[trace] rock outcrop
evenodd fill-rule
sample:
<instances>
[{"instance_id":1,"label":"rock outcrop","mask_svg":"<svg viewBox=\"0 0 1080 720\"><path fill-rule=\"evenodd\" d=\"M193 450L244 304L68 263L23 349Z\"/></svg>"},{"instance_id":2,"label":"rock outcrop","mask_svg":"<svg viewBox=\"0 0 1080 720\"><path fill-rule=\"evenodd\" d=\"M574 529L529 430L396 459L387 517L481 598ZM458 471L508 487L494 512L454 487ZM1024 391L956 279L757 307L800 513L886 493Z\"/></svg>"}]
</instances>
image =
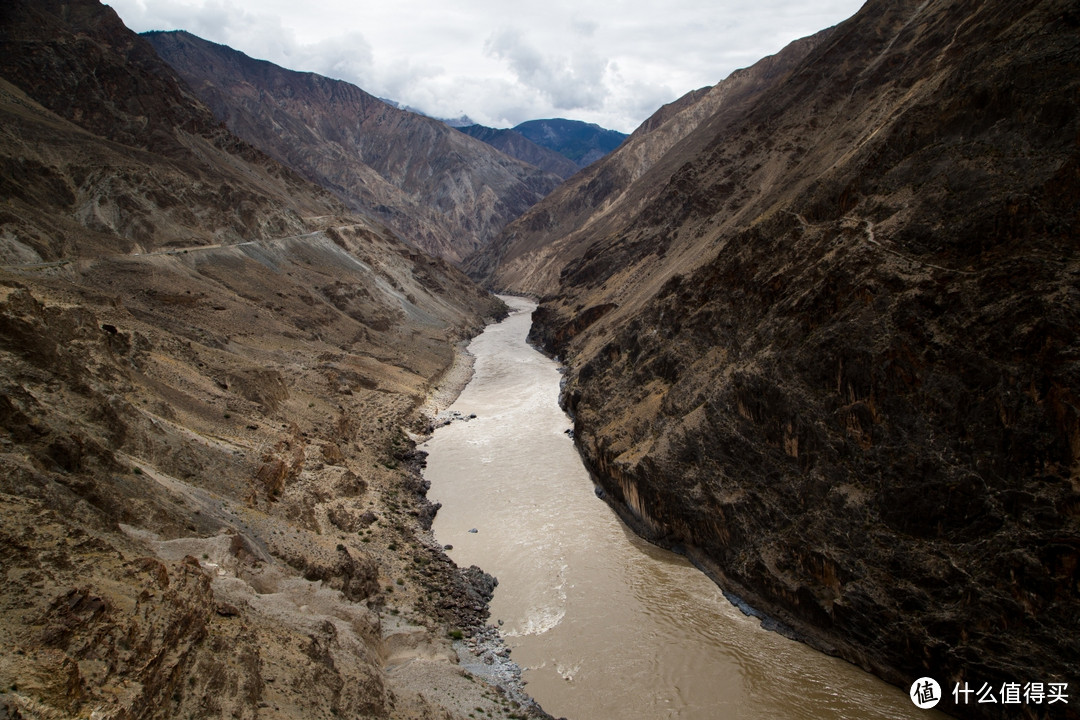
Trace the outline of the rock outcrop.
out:
<instances>
[{"instance_id":1,"label":"rock outcrop","mask_svg":"<svg viewBox=\"0 0 1080 720\"><path fill-rule=\"evenodd\" d=\"M935 676L943 686L1077 681L1080 605L1080 365L1080 265L1080 114L1076 7L1061 0L974 3L942 0L935 2L870 2L851 20L775 56L771 73L757 66L729 79L741 91L707 115L656 160L635 161L633 151L717 91L708 91L672 110L507 229L491 278L495 286L547 294L536 314L533 338L566 360L565 400L581 452L611 500L646 537L687 551L726 587L815 642L905 687L921 675ZM955 705L950 692L943 707L960 716L1007 717L1014 707L974 703ZM1040 717L1049 709L1030 704L1025 711Z\"/></svg>"},{"instance_id":2,"label":"rock outcrop","mask_svg":"<svg viewBox=\"0 0 1080 720\"><path fill-rule=\"evenodd\" d=\"M290 71L181 31L143 35L223 122L240 137L338 195L351 208L379 219L404 239L437 256L456 261L487 242L496 232L558 186L562 178L517 160L434 119L393 107L348 83L313 74Z\"/></svg>"}]
</instances>

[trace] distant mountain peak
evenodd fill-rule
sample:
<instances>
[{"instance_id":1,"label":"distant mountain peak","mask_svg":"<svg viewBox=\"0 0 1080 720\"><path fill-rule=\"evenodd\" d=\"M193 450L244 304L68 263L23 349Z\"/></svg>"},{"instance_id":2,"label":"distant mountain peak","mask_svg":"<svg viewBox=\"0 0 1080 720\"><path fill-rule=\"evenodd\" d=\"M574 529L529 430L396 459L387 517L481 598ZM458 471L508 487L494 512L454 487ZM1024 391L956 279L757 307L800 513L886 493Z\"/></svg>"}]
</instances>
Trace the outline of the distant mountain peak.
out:
<instances>
[{"instance_id":1,"label":"distant mountain peak","mask_svg":"<svg viewBox=\"0 0 1080 720\"><path fill-rule=\"evenodd\" d=\"M525 121L512 129L536 144L556 151L573 161L582 169L616 149L628 136L620 132L603 128L595 124L582 121L559 118Z\"/></svg>"},{"instance_id":2,"label":"distant mountain peak","mask_svg":"<svg viewBox=\"0 0 1080 720\"><path fill-rule=\"evenodd\" d=\"M579 169L578 165L570 159L554 150L538 145L514 130L493 128L476 124L456 128L457 130L486 143L510 156L566 179L575 174Z\"/></svg>"}]
</instances>

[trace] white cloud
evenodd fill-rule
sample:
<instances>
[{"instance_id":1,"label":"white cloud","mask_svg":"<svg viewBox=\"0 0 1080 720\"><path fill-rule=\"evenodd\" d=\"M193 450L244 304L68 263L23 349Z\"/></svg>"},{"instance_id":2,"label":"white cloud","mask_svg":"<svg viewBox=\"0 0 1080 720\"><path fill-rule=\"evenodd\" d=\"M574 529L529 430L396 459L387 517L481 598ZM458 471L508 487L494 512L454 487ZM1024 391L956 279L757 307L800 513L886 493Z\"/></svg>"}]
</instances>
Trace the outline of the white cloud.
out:
<instances>
[{"instance_id":1,"label":"white cloud","mask_svg":"<svg viewBox=\"0 0 1080 720\"><path fill-rule=\"evenodd\" d=\"M541 94L558 110L596 110L602 107L610 92L605 84L605 77L609 62L586 48L580 48L567 55L546 54L532 45L517 28L501 28L491 35L485 44L485 53L506 62L519 82L524 86Z\"/></svg>"},{"instance_id":2,"label":"white cloud","mask_svg":"<svg viewBox=\"0 0 1080 720\"><path fill-rule=\"evenodd\" d=\"M752 4L730 0L670 0L664 7L639 0L555 0L521 5L509 12L504 2L493 0L400 0L394 3L331 0L107 0L128 26L137 31L180 29L292 69L315 72L353 82L369 92L445 117L465 113L486 124L509 126L528 119L559 116L580 119L629 132L663 104L699 87L714 84L730 73L782 48L786 43L843 20L857 10L861 0L759 0Z\"/></svg>"},{"instance_id":3,"label":"white cloud","mask_svg":"<svg viewBox=\"0 0 1080 720\"><path fill-rule=\"evenodd\" d=\"M338 78L361 78L371 73L374 67L374 57L372 47L361 33L354 31L345 34L326 38L312 44L299 46L297 52L300 56L300 65L314 69L318 68L319 73Z\"/></svg>"}]
</instances>

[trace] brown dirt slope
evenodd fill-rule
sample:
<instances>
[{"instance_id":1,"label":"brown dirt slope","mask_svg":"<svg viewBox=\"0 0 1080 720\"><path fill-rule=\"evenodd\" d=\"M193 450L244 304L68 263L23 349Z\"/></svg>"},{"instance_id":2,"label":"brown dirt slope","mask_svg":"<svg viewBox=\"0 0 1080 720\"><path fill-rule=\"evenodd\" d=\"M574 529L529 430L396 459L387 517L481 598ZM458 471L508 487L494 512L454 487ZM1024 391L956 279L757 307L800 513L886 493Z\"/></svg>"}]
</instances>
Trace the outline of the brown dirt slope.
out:
<instances>
[{"instance_id":1,"label":"brown dirt slope","mask_svg":"<svg viewBox=\"0 0 1080 720\"><path fill-rule=\"evenodd\" d=\"M15 259L51 261L68 256L152 250L159 247L219 244L299 233L319 227L304 218L342 213L343 209L332 197L226 131L145 42L126 29L114 14L93 3L13 2L0 7L0 75L12 84L0 86L3 103L3 213L0 228Z\"/></svg>"},{"instance_id":2,"label":"brown dirt slope","mask_svg":"<svg viewBox=\"0 0 1080 720\"><path fill-rule=\"evenodd\" d=\"M536 313L535 337L569 364L565 396L583 455L616 505L646 536L686 549L725 585L816 642L903 686L925 674L952 683L1075 682L1080 675L1080 575L1080 337L1080 233L1079 16L1073 2L941 2L869 2L856 16L828 32L795 63L758 86L732 113L722 106L612 200L571 197L564 217L557 193L508 230L541 245L546 231L567 219L574 239L563 255L541 253L539 292L550 293ZM947 710L966 716L1005 717L1010 708L976 703ZM597 179L625 164L629 143L593 171ZM558 249L564 233L546 237Z\"/></svg>"},{"instance_id":3,"label":"brown dirt slope","mask_svg":"<svg viewBox=\"0 0 1080 720\"><path fill-rule=\"evenodd\" d=\"M88 0L65 2L8 2L0 10L0 264L0 716L14 718L344 717L461 719L479 707L495 718L537 713L459 670L449 631L473 632L484 620L491 578L455 567L425 531L433 515L411 434L427 427L416 411L453 365L456 348L501 307L445 262L423 255L228 133L111 10Z\"/></svg>"}]
</instances>

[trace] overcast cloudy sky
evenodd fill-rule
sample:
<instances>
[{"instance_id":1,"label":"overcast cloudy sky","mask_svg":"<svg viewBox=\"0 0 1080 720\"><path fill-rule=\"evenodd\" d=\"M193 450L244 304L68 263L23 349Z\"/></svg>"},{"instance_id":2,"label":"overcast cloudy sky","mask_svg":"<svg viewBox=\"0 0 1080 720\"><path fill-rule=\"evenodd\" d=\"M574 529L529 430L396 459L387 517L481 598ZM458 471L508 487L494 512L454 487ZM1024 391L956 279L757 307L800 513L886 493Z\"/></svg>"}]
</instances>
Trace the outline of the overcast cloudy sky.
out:
<instances>
[{"instance_id":1,"label":"overcast cloudy sky","mask_svg":"<svg viewBox=\"0 0 1080 720\"><path fill-rule=\"evenodd\" d=\"M629 133L661 105L699 87L715 84L733 71L781 49L787 43L844 20L858 10L863 0L671 0L661 3L638 0L543 0L511 4L503 0L395 0L105 0L133 31L181 29L291 69L310 71L352 82L372 94L400 102L441 118L464 114L489 126L508 127L529 119L566 116Z\"/></svg>"}]
</instances>

